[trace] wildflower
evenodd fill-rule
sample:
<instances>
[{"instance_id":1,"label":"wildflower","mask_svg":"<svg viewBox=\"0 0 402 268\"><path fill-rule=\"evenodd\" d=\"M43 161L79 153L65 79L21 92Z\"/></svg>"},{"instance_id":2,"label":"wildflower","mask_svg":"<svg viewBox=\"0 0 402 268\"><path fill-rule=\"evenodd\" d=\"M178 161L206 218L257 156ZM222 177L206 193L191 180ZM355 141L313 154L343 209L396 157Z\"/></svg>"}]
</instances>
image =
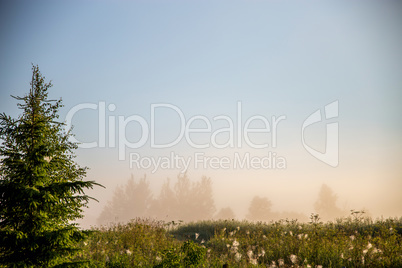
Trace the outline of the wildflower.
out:
<instances>
[{"instance_id":1,"label":"wildflower","mask_svg":"<svg viewBox=\"0 0 402 268\"><path fill-rule=\"evenodd\" d=\"M298 229L301 230L302 228L301 224L300 226L299 224Z\"/></svg>"},{"instance_id":2,"label":"wildflower","mask_svg":"<svg viewBox=\"0 0 402 268\"><path fill-rule=\"evenodd\" d=\"M374 248L373 251L373 253L382 253L382 250L380 249Z\"/></svg>"},{"instance_id":3,"label":"wildflower","mask_svg":"<svg viewBox=\"0 0 402 268\"><path fill-rule=\"evenodd\" d=\"M296 264L297 260L297 256L293 254L291 256L290 254L290 259L293 264Z\"/></svg>"},{"instance_id":4,"label":"wildflower","mask_svg":"<svg viewBox=\"0 0 402 268\"><path fill-rule=\"evenodd\" d=\"M311 268L311 264L310 266L309 264L305 267L310 268Z\"/></svg>"},{"instance_id":5,"label":"wildflower","mask_svg":"<svg viewBox=\"0 0 402 268\"><path fill-rule=\"evenodd\" d=\"M195 233L195 239L197 240L199 236L199 233Z\"/></svg>"},{"instance_id":6,"label":"wildflower","mask_svg":"<svg viewBox=\"0 0 402 268\"><path fill-rule=\"evenodd\" d=\"M228 244L226 244L227 248L229 248L231 246Z\"/></svg>"},{"instance_id":7,"label":"wildflower","mask_svg":"<svg viewBox=\"0 0 402 268\"><path fill-rule=\"evenodd\" d=\"M367 246L367 250L368 249L372 248L372 244L369 242Z\"/></svg>"},{"instance_id":8,"label":"wildflower","mask_svg":"<svg viewBox=\"0 0 402 268\"><path fill-rule=\"evenodd\" d=\"M226 230L226 226L223 230L224 233Z\"/></svg>"},{"instance_id":9,"label":"wildflower","mask_svg":"<svg viewBox=\"0 0 402 268\"><path fill-rule=\"evenodd\" d=\"M49 163L52 159L52 157L46 156L45 155L44 160L47 161Z\"/></svg>"},{"instance_id":10,"label":"wildflower","mask_svg":"<svg viewBox=\"0 0 402 268\"><path fill-rule=\"evenodd\" d=\"M241 260L242 254L241 254L238 252L237 252L234 257L237 263L238 262Z\"/></svg>"},{"instance_id":11,"label":"wildflower","mask_svg":"<svg viewBox=\"0 0 402 268\"><path fill-rule=\"evenodd\" d=\"M131 255L132 253L128 248L126 251L126 254Z\"/></svg>"},{"instance_id":12,"label":"wildflower","mask_svg":"<svg viewBox=\"0 0 402 268\"><path fill-rule=\"evenodd\" d=\"M205 240L203 238L201 241L201 244L205 243Z\"/></svg>"},{"instance_id":13,"label":"wildflower","mask_svg":"<svg viewBox=\"0 0 402 268\"><path fill-rule=\"evenodd\" d=\"M248 235L251 233L247 230L246 233Z\"/></svg>"},{"instance_id":14,"label":"wildflower","mask_svg":"<svg viewBox=\"0 0 402 268\"><path fill-rule=\"evenodd\" d=\"M305 240L306 239L308 238L308 234L306 233L304 236Z\"/></svg>"},{"instance_id":15,"label":"wildflower","mask_svg":"<svg viewBox=\"0 0 402 268\"><path fill-rule=\"evenodd\" d=\"M266 252L265 251L263 248L261 251L262 252L258 254L258 257L264 257Z\"/></svg>"},{"instance_id":16,"label":"wildflower","mask_svg":"<svg viewBox=\"0 0 402 268\"><path fill-rule=\"evenodd\" d=\"M323 268L323 266L321 265L316 265L316 268Z\"/></svg>"},{"instance_id":17,"label":"wildflower","mask_svg":"<svg viewBox=\"0 0 402 268\"><path fill-rule=\"evenodd\" d=\"M236 229L239 231L240 229L240 227L238 225Z\"/></svg>"},{"instance_id":18,"label":"wildflower","mask_svg":"<svg viewBox=\"0 0 402 268\"><path fill-rule=\"evenodd\" d=\"M343 260L344 258L344 254L342 252L340 256Z\"/></svg>"},{"instance_id":19,"label":"wildflower","mask_svg":"<svg viewBox=\"0 0 402 268\"><path fill-rule=\"evenodd\" d=\"M249 263L253 265L257 265L258 264L257 259L253 258L255 259L251 259L250 258Z\"/></svg>"},{"instance_id":20,"label":"wildflower","mask_svg":"<svg viewBox=\"0 0 402 268\"><path fill-rule=\"evenodd\" d=\"M352 241L356 238L355 237L354 235L351 235L350 238Z\"/></svg>"},{"instance_id":21,"label":"wildflower","mask_svg":"<svg viewBox=\"0 0 402 268\"><path fill-rule=\"evenodd\" d=\"M303 234L298 234L297 236L300 241L303 237Z\"/></svg>"},{"instance_id":22,"label":"wildflower","mask_svg":"<svg viewBox=\"0 0 402 268\"><path fill-rule=\"evenodd\" d=\"M162 258L160 256L156 256L156 261L160 262L161 260L162 262Z\"/></svg>"},{"instance_id":23,"label":"wildflower","mask_svg":"<svg viewBox=\"0 0 402 268\"><path fill-rule=\"evenodd\" d=\"M252 250L248 250L247 252L247 256L251 259L252 258L254 254L253 254Z\"/></svg>"},{"instance_id":24,"label":"wildflower","mask_svg":"<svg viewBox=\"0 0 402 268\"><path fill-rule=\"evenodd\" d=\"M366 249L365 249L363 250L363 254L365 254L369 251Z\"/></svg>"},{"instance_id":25,"label":"wildflower","mask_svg":"<svg viewBox=\"0 0 402 268\"><path fill-rule=\"evenodd\" d=\"M293 236L293 232L291 231L289 231L289 233L292 237Z\"/></svg>"},{"instance_id":26,"label":"wildflower","mask_svg":"<svg viewBox=\"0 0 402 268\"><path fill-rule=\"evenodd\" d=\"M278 262L279 267L280 266L284 266L284 260L283 259L279 259Z\"/></svg>"},{"instance_id":27,"label":"wildflower","mask_svg":"<svg viewBox=\"0 0 402 268\"><path fill-rule=\"evenodd\" d=\"M240 245L238 241L236 240L234 240L232 245L235 247L238 247Z\"/></svg>"},{"instance_id":28,"label":"wildflower","mask_svg":"<svg viewBox=\"0 0 402 268\"><path fill-rule=\"evenodd\" d=\"M263 235L263 238L266 239L267 239L266 235Z\"/></svg>"},{"instance_id":29,"label":"wildflower","mask_svg":"<svg viewBox=\"0 0 402 268\"><path fill-rule=\"evenodd\" d=\"M228 234L231 236L233 236L236 232L237 231L233 231Z\"/></svg>"}]
</instances>

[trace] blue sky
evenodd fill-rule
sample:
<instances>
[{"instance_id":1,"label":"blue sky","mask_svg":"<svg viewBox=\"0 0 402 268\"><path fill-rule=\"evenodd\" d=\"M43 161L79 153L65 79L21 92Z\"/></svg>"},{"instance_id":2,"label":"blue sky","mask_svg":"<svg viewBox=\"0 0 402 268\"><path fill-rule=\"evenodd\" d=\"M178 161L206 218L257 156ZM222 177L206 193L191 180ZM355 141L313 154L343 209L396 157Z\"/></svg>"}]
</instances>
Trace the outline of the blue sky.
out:
<instances>
[{"instance_id":1,"label":"blue sky","mask_svg":"<svg viewBox=\"0 0 402 268\"><path fill-rule=\"evenodd\" d=\"M81 103L98 103L102 101L116 105L115 112L107 112L108 116L128 116L136 114L149 120L151 103L170 103L180 108L187 118L196 115L203 115L209 118L222 114L235 117L237 102L241 100L245 116L259 114L267 117L285 115L286 119L280 127L278 152L288 158L288 169L280 175L269 171L243 174L253 180L254 188L240 202L246 203L250 195L269 184L283 190L290 182L296 190L314 180L311 189L307 190L313 201L320 183L327 183L339 193L340 198L358 206L366 204L370 197L382 198L401 185L401 171L402 127L400 102L402 98L402 5L395 1L255 1L0 1L0 111L14 116L18 114L15 103L8 95L23 95L28 91L31 72L31 63L38 64L42 73L55 84L49 95L55 98L62 97L65 106L61 111L61 118L65 117L69 109ZM316 110L335 100L339 100L339 126L340 166L334 169L314 159L301 147L300 130L303 121ZM108 187L108 195L112 194L114 185L124 182L133 172L138 178L149 170L129 170L127 162L118 161L116 149L96 148L78 150L78 160L92 168L88 176L96 177ZM74 119L75 131L78 139L90 141L97 138L97 112L85 111ZM206 175L216 179L216 187L227 184L236 171L197 170L193 172L194 176ZM160 119L162 135L175 135L175 119L166 114ZM326 128L322 125L311 129L309 142L321 148ZM150 155L165 155L168 151L152 149L146 146L137 151ZM237 179L233 187L234 195L238 196L247 180ZM355 188L364 183L366 194L358 198L351 197ZM174 148L177 153L189 154L193 152L186 143ZM372 207L377 213L397 199L390 199L380 207ZM178 173L176 169L159 175L158 180ZM211 151L212 154L232 154L231 150ZM400 206L388 213L402 212ZM136 133L136 126L132 126L128 133ZM295 203L299 202L303 197L294 197ZM347 184L349 189L341 193ZM279 197L271 198L278 203ZM224 206L225 201L217 201Z\"/></svg>"}]
</instances>

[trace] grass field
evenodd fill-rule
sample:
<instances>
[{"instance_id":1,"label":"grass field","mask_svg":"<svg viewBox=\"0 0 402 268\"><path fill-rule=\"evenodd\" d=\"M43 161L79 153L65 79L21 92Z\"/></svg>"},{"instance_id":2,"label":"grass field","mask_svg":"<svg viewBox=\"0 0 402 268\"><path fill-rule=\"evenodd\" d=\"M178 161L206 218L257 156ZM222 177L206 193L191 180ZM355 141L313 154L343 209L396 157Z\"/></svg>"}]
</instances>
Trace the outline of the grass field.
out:
<instances>
[{"instance_id":1,"label":"grass field","mask_svg":"<svg viewBox=\"0 0 402 268\"><path fill-rule=\"evenodd\" d=\"M350 217L337 220L333 222L322 223L317 215L312 215L309 223L285 220L267 223L230 220L231 221L203 221L184 224L180 224L173 222L167 223L145 219L136 219L127 224L119 224L95 229L94 234L82 245L83 251L79 258L85 258L90 260L90 267L226 267L281 267L402 267L402 219L386 219L374 220L364 217L358 213L353 213Z\"/></svg>"}]
</instances>

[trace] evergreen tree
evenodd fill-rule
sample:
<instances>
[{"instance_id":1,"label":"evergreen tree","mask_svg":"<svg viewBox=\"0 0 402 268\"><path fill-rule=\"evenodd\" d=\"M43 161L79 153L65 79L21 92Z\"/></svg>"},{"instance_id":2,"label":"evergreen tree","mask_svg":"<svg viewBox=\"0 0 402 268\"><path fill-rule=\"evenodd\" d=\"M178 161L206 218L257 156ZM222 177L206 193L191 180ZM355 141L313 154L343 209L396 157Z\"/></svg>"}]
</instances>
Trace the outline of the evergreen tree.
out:
<instances>
[{"instance_id":1,"label":"evergreen tree","mask_svg":"<svg viewBox=\"0 0 402 268\"><path fill-rule=\"evenodd\" d=\"M81 263L70 261L73 255L79 251L78 244L88 235L87 231L80 230L78 225L71 222L82 217L83 209L92 198L84 193L84 189L101 186L93 181L83 181L87 170L74 162L74 151L78 146L67 139L72 134L64 132L64 123L57 122L59 109L62 105L60 100L56 101L48 99L48 89L53 85L46 83L37 66L32 66L33 73L29 95L14 98L22 102L17 105L24 112L15 119L0 113L0 262L8 267L51 267L80 266Z\"/></svg>"}]
</instances>

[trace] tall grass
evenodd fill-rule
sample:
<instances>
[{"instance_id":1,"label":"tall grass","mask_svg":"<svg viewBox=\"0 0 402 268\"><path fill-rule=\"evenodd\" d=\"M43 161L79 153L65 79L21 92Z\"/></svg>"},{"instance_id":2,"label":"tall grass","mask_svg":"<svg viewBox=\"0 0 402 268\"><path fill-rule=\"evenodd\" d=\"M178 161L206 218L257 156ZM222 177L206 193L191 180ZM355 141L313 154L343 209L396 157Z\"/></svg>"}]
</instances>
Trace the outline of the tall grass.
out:
<instances>
[{"instance_id":1,"label":"tall grass","mask_svg":"<svg viewBox=\"0 0 402 268\"><path fill-rule=\"evenodd\" d=\"M202 221L185 224L167 223L157 221L136 219L125 225L113 225L96 229L94 234L83 246L84 252L80 257L90 259L89 267L221 267L226 264L230 267L402 267L402 219L381 219L376 221L354 214L354 217L339 219L333 222L322 223L317 215L312 215L309 223L299 223L295 221L283 220L269 223L240 221Z\"/></svg>"}]
</instances>

